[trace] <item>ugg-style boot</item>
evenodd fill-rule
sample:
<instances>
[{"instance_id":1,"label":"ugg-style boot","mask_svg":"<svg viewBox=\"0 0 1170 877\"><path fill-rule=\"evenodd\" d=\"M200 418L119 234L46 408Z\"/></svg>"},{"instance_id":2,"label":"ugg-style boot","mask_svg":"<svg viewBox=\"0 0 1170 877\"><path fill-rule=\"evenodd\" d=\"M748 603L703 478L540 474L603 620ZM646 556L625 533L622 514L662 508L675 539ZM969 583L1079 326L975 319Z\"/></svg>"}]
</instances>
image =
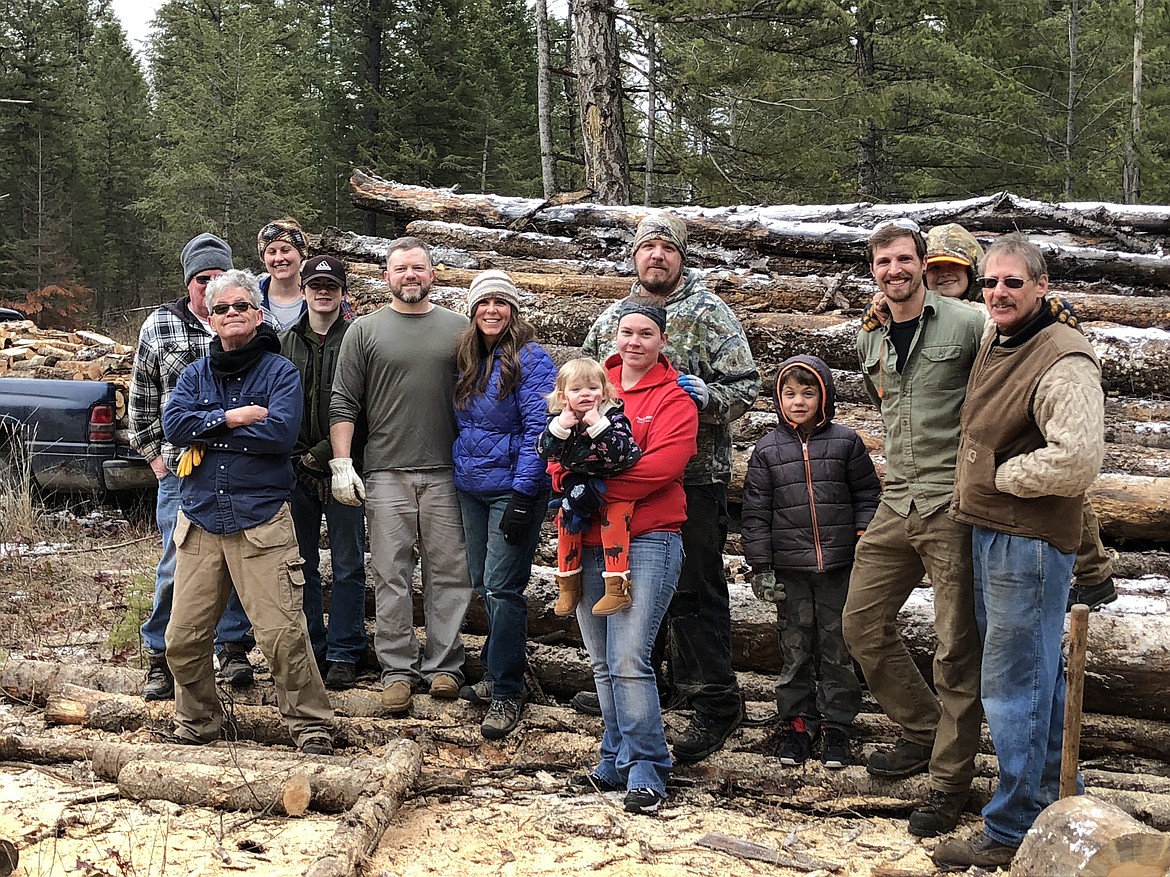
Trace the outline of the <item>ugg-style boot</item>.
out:
<instances>
[{"instance_id":1,"label":"ugg-style boot","mask_svg":"<svg viewBox=\"0 0 1170 877\"><path fill-rule=\"evenodd\" d=\"M594 606L592 611L595 616L608 616L629 608L632 604L631 591L631 585L628 572L618 573L607 573L603 574L605 589L605 594Z\"/></svg>"},{"instance_id":2,"label":"ugg-style boot","mask_svg":"<svg viewBox=\"0 0 1170 877\"><path fill-rule=\"evenodd\" d=\"M573 615L581 597L581 568L568 572L557 572L554 577L560 592L554 608L555 614L560 617L568 617Z\"/></svg>"}]
</instances>

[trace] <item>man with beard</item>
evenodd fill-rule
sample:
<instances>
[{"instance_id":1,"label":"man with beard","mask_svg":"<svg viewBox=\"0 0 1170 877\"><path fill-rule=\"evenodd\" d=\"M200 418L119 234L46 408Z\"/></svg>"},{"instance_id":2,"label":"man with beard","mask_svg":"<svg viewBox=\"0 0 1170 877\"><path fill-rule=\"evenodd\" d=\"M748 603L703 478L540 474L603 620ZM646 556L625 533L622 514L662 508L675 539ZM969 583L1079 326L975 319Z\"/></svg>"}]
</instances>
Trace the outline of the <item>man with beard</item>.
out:
<instances>
[{"instance_id":1,"label":"man with beard","mask_svg":"<svg viewBox=\"0 0 1170 877\"><path fill-rule=\"evenodd\" d=\"M857 346L868 392L880 412L885 430L886 478L880 508L858 544L843 619L845 640L881 707L903 730L895 746L871 754L866 769L881 777L904 777L930 770L929 790L925 802L910 814L910 833L925 838L952 831L966 802L973 774L982 718L979 697L980 644L975 623L970 528L947 517L954 484L959 434L959 412L966 394L966 384L982 334L984 318L979 311L925 289L923 281L926 244L914 223L900 220L876 227L868 243L872 274L889 307L890 321L878 329L858 333ZM915 665L897 629L897 614L926 572L934 592L937 648L932 669L937 697Z\"/></svg>"},{"instance_id":2,"label":"man with beard","mask_svg":"<svg viewBox=\"0 0 1170 877\"><path fill-rule=\"evenodd\" d=\"M683 475L688 517L680 529L685 556L676 593L670 604L663 627L669 632L671 681L694 708L692 723L673 740L673 755L678 762L697 762L721 748L743 719L742 699L731 661L730 603L722 553L728 530L727 489L731 474L731 423L748 411L759 392L760 376L741 325L725 302L706 288L698 271L686 269L687 228L680 218L659 212L643 218L636 230L632 248L637 277L627 300L666 308L668 341L664 353L680 375L678 382L695 403L699 411L698 450ZM586 354L603 361L616 350L617 326L623 302L616 302L598 317L582 345ZM654 655L656 666L664 645L661 635Z\"/></svg>"},{"instance_id":3,"label":"man with beard","mask_svg":"<svg viewBox=\"0 0 1170 877\"><path fill-rule=\"evenodd\" d=\"M433 304L428 298L435 274L428 247L418 238L402 237L389 243L385 276L392 298L389 305L356 321L344 337L339 354L330 409L332 492L337 501L357 507L364 496L376 607L375 649L382 669L383 703L396 714L409 709L414 685L426 681L432 696L455 699L461 686L464 651L460 631L471 596L460 505L454 484L452 448L456 433L453 405L457 340L469 323L468 318ZM411 584L416 540L421 554L426 641L422 655L414 632ZM351 455L356 421L364 413L369 429L364 454L365 483L356 473Z\"/></svg>"}]
</instances>

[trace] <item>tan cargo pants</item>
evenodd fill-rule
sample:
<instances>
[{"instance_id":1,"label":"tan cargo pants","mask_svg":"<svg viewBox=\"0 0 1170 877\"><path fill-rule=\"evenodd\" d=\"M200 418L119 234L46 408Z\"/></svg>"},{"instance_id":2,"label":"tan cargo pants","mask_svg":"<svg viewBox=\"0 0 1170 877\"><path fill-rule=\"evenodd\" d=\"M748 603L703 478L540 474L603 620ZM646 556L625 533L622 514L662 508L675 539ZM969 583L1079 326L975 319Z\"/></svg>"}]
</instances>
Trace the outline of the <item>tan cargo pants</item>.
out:
<instances>
[{"instance_id":1,"label":"tan cargo pants","mask_svg":"<svg viewBox=\"0 0 1170 877\"><path fill-rule=\"evenodd\" d=\"M270 521L244 531L222 536L208 533L179 511L174 537L177 551L173 610L165 635L167 660L175 679L176 735L194 742L209 742L220 738L224 716L211 666L216 623L222 614L233 582L253 627L255 639L267 661L276 684L277 703L296 745L313 736L332 736L333 712L317 665L313 657L302 608L303 573L290 508L287 502Z\"/></svg>"}]
</instances>

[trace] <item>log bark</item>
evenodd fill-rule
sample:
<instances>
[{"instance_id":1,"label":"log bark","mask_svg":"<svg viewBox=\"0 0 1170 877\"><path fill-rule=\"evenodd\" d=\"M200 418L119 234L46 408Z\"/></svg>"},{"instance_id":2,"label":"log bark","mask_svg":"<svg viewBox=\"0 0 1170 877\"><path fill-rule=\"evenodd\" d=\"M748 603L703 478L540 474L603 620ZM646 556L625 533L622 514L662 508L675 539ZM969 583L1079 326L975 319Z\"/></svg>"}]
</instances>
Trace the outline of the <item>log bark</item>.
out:
<instances>
[{"instance_id":1,"label":"log bark","mask_svg":"<svg viewBox=\"0 0 1170 877\"><path fill-rule=\"evenodd\" d=\"M412 741L400 740L389 746L384 756L386 764L383 780L379 787L366 789L357 804L345 815L320 856L306 871L306 877L350 877L357 872L359 866L373 851L410 790L416 785L421 771L422 756L420 747Z\"/></svg>"},{"instance_id":2,"label":"log bark","mask_svg":"<svg viewBox=\"0 0 1170 877\"><path fill-rule=\"evenodd\" d=\"M354 770L343 767L321 764L291 764L281 767L265 765L257 767L237 766L228 770L224 766L138 759L127 763L118 774L118 788L124 796L135 800L162 799L183 805L195 805L227 810L261 810L283 815L303 815L301 792L306 781L310 789L309 807L315 811L334 813L347 811L356 804L367 782L383 780L379 772ZM293 801L296 812L289 813L285 801Z\"/></svg>"},{"instance_id":3,"label":"log bark","mask_svg":"<svg viewBox=\"0 0 1170 877\"><path fill-rule=\"evenodd\" d=\"M67 683L116 694L141 694L143 682L142 671L106 665L85 665L53 663L9 658L0 669L0 688L12 700L37 704L44 704L48 697Z\"/></svg>"},{"instance_id":4,"label":"log bark","mask_svg":"<svg viewBox=\"0 0 1170 877\"><path fill-rule=\"evenodd\" d=\"M1010 873L1014 877L1068 877L1073 874L1088 877L1107 877L1111 875L1162 877L1170 867L1170 835L1150 828L1117 807L1084 795L1068 797L1049 806L1042 812L1025 837L1013 860Z\"/></svg>"}]
</instances>

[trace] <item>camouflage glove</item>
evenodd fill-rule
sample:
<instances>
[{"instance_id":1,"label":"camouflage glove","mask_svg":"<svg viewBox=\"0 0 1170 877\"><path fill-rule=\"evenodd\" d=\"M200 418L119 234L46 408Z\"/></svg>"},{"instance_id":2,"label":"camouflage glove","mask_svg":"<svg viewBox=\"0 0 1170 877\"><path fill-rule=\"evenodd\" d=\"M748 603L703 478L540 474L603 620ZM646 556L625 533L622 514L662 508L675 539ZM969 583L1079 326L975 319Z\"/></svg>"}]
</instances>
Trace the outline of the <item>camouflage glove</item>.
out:
<instances>
[{"instance_id":1,"label":"camouflage glove","mask_svg":"<svg viewBox=\"0 0 1170 877\"><path fill-rule=\"evenodd\" d=\"M766 602L777 604L783 603L786 599L783 582L777 582L774 571L769 570L753 574L751 581L753 591L756 597Z\"/></svg>"},{"instance_id":2,"label":"camouflage glove","mask_svg":"<svg viewBox=\"0 0 1170 877\"><path fill-rule=\"evenodd\" d=\"M1078 330L1084 333L1080 325L1080 321L1071 302L1060 296L1052 296L1047 299L1050 312L1058 321Z\"/></svg>"}]
</instances>

